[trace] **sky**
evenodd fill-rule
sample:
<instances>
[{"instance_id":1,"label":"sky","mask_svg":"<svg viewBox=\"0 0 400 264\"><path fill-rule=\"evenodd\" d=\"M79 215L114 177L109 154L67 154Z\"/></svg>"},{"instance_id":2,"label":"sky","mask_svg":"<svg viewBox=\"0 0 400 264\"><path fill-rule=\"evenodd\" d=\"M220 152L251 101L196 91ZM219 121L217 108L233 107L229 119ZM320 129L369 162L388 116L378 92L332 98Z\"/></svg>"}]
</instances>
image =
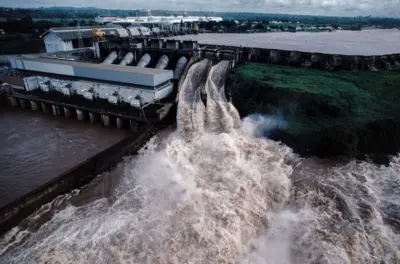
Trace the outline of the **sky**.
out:
<instances>
[{"instance_id":1,"label":"sky","mask_svg":"<svg viewBox=\"0 0 400 264\"><path fill-rule=\"evenodd\" d=\"M17 0L9 1L1 0L5 2L0 6L17 7L36 7L63 6L86 7L93 7L115 9L140 9L144 8L151 9L155 9L187 11L211 11L234 12L280 13L289 14L302 14L352 16L379 16L400 17L400 0L213 0L116 0L70 0L66 1L56 0Z\"/></svg>"}]
</instances>

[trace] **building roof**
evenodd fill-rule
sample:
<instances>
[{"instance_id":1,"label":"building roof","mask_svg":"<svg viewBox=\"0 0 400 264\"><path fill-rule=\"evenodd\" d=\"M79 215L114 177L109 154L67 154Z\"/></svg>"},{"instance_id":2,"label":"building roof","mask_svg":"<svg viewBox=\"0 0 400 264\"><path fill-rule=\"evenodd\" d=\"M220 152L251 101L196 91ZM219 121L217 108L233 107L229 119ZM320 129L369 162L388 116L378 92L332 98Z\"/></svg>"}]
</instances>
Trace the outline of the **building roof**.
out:
<instances>
[{"instance_id":1,"label":"building roof","mask_svg":"<svg viewBox=\"0 0 400 264\"><path fill-rule=\"evenodd\" d=\"M117 25L113 25L115 26L90 26L80 27L79 31L77 27L65 27L51 28L47 31L41 35L42 38L50 33L54 34L58 37L63 40L69 40L78 39L80 34L83 39L87 38L91 38L93 37L92 33L92 29L94 28L98 28L102 31L106 33L106 35L116 36L120 36L121 35L121 31L125 29ZM120 37L125 37L125 34L122 36Z\"/></svg>"},{"instance_id":2,"label":"building roof","mask_svg":"<svg viewBox=\"0 0 400 264\"><path fill-rule=\"evenodd\" d=\"M115 25L96 25L94 26L80 26L81 30L92 30L94 28L104 29L109 28L113 28L111 29L118 28L122 28L121 26ZM56 31L73 30L77 30L77 27L53 27L48 30Z\"/></svg>"},{"instance_id":3,"label":"building roof","mask_svg":"<svg viewBox=\"0 0 400 264\"><path fill-rule=\"evenodd\" d=\"M10 56L9 59L12 68L47 73L78 77L87 78L101 81L101 80L128 84L154 88L172 79L174 73L170 70L162 70L150 68L142 68L131 66L108 65L104 64L98 64L83 62L64 60L60 60L45 58L30 58L18 56Z\"/></svg>"}]
</instances>

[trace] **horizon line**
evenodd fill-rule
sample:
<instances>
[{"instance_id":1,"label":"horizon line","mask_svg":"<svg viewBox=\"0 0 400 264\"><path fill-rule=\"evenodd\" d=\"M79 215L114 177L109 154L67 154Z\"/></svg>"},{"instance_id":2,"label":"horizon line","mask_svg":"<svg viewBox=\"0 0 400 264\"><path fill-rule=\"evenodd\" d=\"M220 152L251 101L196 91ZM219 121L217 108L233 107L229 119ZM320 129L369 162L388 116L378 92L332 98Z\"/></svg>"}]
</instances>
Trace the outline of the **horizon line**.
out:
<instances>
[{"instance_id":1,"label":"horizon line","mask_svg":"<svg viewBox=\"0 0 400 264\"><path fill-rule=\"evenodd\" d=\"M192 12L215 13L239 14L249 14L272 15L295 16L300 16L323 17L333 17L338 18L343 17L347 17L358 18L356 17L365 18L383 18L400 19L400 16L388 16L366 15L324 15L297 13L298 14L288 13L269 13L245 11L241 12L233 11L213 11L207 10L209 11L195 10L179 10L157 9L150 9L146 8L132 9L110 8L105 8L89 6L84 7L68 6L51 6L45 7L47 6L33 7L16 7L0 6L0 8L23 9L48 9L55 8L53 9L59 8L88 9L110 10L117 11L131 11L146 10L155 11L178 12Z\"/></svg>"}]
</instances>

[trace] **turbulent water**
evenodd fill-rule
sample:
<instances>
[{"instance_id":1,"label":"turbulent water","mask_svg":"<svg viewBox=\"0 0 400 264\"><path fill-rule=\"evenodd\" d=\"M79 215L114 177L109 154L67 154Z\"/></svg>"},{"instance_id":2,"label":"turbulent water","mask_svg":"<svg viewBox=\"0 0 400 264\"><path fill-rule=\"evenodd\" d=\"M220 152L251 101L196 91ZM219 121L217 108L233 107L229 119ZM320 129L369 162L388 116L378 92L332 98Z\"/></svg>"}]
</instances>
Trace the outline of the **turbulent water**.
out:
<instances>
[{"instance_id":1,"label":"turbulent water","mask_svg":"<svg viewBox=\"0 0 400 264\"><path fill-rule=\"evenodd\" d=\"M224 75L229 64L222 62L209 69L209 62L203 61L192 66L180 92L177 123L178 130L151 139L136 157L127 158L114 173L100 177L92 185L62 197L45 206L22 225L10 231L0 241L0 263L230 263L269 263L273 264L318 263L400 263L400 157L394 157L389 167L380 167L364 162L331 162L314 159L302 159L293 154L290 148L260 136L260 118L254 122L250 116L241 122L238 113L223 93ZM105 178L109 186L101 198L78 203L79 197L88 195ZM208 95L206 106L200 99L200 88L203 84L203 76L208 76L204 84ZM42 225L38 225L44 214L48 220Z\"/></svg>"}]
</instances>

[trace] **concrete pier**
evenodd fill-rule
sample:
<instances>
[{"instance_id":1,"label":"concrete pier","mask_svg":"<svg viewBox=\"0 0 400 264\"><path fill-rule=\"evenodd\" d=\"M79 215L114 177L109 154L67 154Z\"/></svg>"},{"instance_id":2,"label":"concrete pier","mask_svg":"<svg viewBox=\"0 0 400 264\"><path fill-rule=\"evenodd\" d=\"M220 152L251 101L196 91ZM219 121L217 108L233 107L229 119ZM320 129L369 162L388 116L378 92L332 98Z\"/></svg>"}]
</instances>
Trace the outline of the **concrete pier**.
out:
<instances>
[{"instance_id":1,"label":"concrete pier","mask_svg":"<svg viewBox=\"0 0 400 264\"><path fill-rule=\"evenodd\" d=\"M124 124L124 120L121 118L117 117L116 120L116 124L118 129L119 129L123 128Z\"/></svg>"},{"instance_id":2,"label":"concrete pier","mask_svg":"<svg viewBox=\"0 0 400 264\"><path fill-rule=\"evenodd\" d=\"M274 63L278 63L280 60L280 58L281 52L277 50L271 50L270 52L270 56L269 58L270 62Z\"/></svg>"},{"instance_id":3,"label":"concrete pier","mask_svg":"<svg viewBox=\"0 0 400 264\"><path fill-rule=\"evenodd\" d=\"M52 111L53 115L59 115L60 114L60 110L58 106L54 105L52 105Z\"/></svg>"},{"instance_id":4,"label":"concrete pier","mask_svg":"<svg viewBox=\"0 0 400 264\"><path fill-rule=\"evenodd\" d=\"M66 118L68 118L72 116L72 110L66 107L64 107L64 114Z\"/></svg>"},{"instance_id":5,"label":"concrete pier","mask_svg":"<svg viewBox=\"0 0 400 264\"><path fill-rule=\"evenodd\" d=\"M164 118L169 111L169 108L165 106L157 112L157 120L153 119L153 115L148 121L143 112L141 113L135 108L131 113L127 112L118 112L118 109L99 108L98 106L93 107L90 105L78 105L73 101L66 97L60 98L44 98L31 94L19 93L15 92L15 93L7 95L6 100L9 100L10 105L14 104L19 107L32 109L32 111L42 111L45 113L49 113L55 116L61 116L65 118L75 118L80 121L85 120L90 121L92 123L101 122L104 127L114 127L120 129L129 129L131 127L131 131L137 131L141 126L143 124L153 121L157 121Z\"/></svg>"},{"instance_id":6,"label":"concrete pier","mask_svg":"<svg viewBox=\"0 0 400 264\"><path fill-rule=\"evenodd\" d=\"M47 113L48 109L48 107L46 103L41 103L41 107L43 112L46 113Z\"/></svg>"},{"instance_id":7,"label":"concrete pier","mask_svg":"<svg viewBox=\"0 0 400 264\"><path fill-rule=\"evenodd\" d=\"M92 122L92 124L97 122L98 118L98 114L91 112L89 112L89 119L91 124Z\"/></svg>"},{"instance_id":8,"label":"concrete pier","mask_svg":"<svg viewBox=\"0 0 400 264\"><path fill-rule=\"evenodd\" d=\"M85 116L83 111L81 110L76 110L76 115L78 120L81 121L85 119Z\"/></svg>"},{"instance_id":9,"label":"concrete pier","mask_svg":"<svg viewBox=\"0 0 400 264\"><path fill-rule=\"evenodd\" d=\"M34 101L30 101L31 108L33 111L37 111L38 110L38 106L36 102Z\"/></svg>"},{"instance_id":10,"label":"concrete pier","mask_svg":"<svg viewBox=\"0 0 400 264\"><path fill-rule=\"evenodd\" d=\"M129 122L131 131L136 132L138 131L139 127L139 123L137 121L131 120Z\"/></svg>"},{"instance_id":11,"label":"concrete pier","mask_svg":"<svg viewBox=\"0 0 400 264\"><path fill-rule=\"evenodd\" d=\"M109 116L107 115L101 115L102 124L106 127L109 127L111 122L109 121L111 121Z\"/></svg>"},{"instance_id":12,"label":"concrete pier","mask_svg":"<svg viewBox=\"0 0 400 264\"><path fill-rule=\"evenodd\" d=\"M19 103L21 107L22 108L26 108L26 101L23 99L19 99Z\"/></svg>"},{"instance_id":13,"label":"concrete pier","mask_svg":"<svg viewBox=\"0 0 400 264\"><path fill-rule=\"evenodd\" d=\"M16 98L10 96L9 98L8 96L8 102L11 107L16 107L18 104L18 102Z\"/></svg>"}]
</instances>

